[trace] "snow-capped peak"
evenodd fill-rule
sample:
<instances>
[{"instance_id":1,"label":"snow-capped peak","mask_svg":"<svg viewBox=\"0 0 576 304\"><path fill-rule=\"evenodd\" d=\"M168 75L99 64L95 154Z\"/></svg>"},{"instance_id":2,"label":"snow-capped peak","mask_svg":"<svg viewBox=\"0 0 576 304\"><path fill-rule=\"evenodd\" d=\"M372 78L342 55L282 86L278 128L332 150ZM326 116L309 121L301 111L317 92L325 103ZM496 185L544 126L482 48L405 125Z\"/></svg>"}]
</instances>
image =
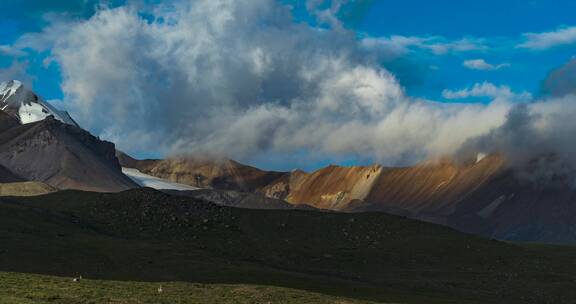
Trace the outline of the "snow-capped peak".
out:
<instances>
[{"instance_id":1,"label":"snow-capped peak","mask_svg":"<svg viewBox=\"0 0 576 304\"><path fill-rule=\"evenodd\" d=\"M0 99L3 103L7 97L15 94L18 89L18 88L22 87L22 83L21 82L16 80L12 80L12 81L0 83Z\"/></svg>"},{"instance_id":2,"label":"snow-capped peak","mask_svg":"<svg viewBox=\"0 0 576 304\"><path fill-rule=\"evenodd\" d=\"M0 83L0 109L16 118L23 124L31 123L42 120L50 116L65 123L78 126L67 112L59 110L44 100L32 91L28 89L19 81L15 80L11 80L11 81Z\"/></svg>"}]
</instances>

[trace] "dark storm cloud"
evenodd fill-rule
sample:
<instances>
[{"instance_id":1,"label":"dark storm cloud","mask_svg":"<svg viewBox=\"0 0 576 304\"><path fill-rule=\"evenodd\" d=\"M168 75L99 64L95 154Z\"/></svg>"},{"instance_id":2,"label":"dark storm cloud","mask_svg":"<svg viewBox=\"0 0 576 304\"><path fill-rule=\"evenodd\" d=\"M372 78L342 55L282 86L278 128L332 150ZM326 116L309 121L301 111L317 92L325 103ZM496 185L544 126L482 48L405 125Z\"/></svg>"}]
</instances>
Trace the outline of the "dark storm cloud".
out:
<instances>
[{"instance_id":1,"label":"dark storm cloud","mask_svg":"<svg viewBox=\"0 0 576 304\"><path fill-rule=\"evenodd\" d=\"M559 68L554 70L550 74L543 82L542 86L542 90L545 95L560 97L571 94L576 94L576 59L573 59L567 63Z\"/></svg>"}]
</instances>

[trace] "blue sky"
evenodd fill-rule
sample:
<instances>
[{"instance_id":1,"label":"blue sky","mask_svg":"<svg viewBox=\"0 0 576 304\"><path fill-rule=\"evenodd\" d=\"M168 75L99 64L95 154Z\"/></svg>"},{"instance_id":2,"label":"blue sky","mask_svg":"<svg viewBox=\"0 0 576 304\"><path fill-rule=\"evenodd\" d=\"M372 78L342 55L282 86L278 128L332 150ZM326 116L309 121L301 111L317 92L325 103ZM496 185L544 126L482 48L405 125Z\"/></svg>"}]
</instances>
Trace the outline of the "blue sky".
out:
<instances>
[{"instance_id":1,"label":"blue sky","mask_svg":"<svg viewBox=\"0 0 576 304\"><path fill-rule=\"evenodd\" d=\"M567 0L546 1L542 0L519 0L453 1L449 0L429 1L416 0L394 1L383 0L381 1L357 1L351 3L340 12L347 27L362 35L368 35L376 37L397 35L422 37L441 36L449 40L456 40L464 38L477 39L484 39L495 44L488 50L455 54L444 56L428 56L420 54L411 54L407 59L415 65L421 65L418 75L410 75L404 79L405 85L415 94L432 98L439 98L444 88L465 87L477 82L489 81L494 83L507 84L519 91L524 90L539 94L541 82L550 71L564 64L576 54L576 43L552 47L544 51L519 50L515 47L525 33L536 33L549 32L576 24L573 13L576 9L576 2ZM482 71L465 69L462 65L463 61L482 58L491 63L509 63L510 67L495 71ZM434 66L432 70L424 65ZM390 68L394 71L395 67L393 63Z\"/></svg>"},{"instance_id":2,"label":"blue sky","mask_svg":"<svg viewBox=\"0 0 576 304\"><path fill-rule=\"evenodd\" d=\"M569 62L576 54L576 20L574 16L576 2L568 0L547 1L539 0L434 1L412 0L395 1L387 0L328 1L314 0L302 1L284 0L282 4L292 6L293 21L319 30L338 31L354 36L359 45L379 50L375 60L396 77L409 96L449 103L490 103L502 93L507 98L522 102L539 98L543 93L542 84L551 72ZM36 91L47 99L67 100L67 95L63 89L63 69L61 59L52 60L53 52L48 44L46 49L25 47L18 48L18 42L28 35L41 32L64 19L73 25L91 19L100 6L113 8L128 5L123 1L104 1L78 0L56 1L32 0L5 0L0 3L0 47L0 71L19 65L26 73ZM342 163L372 162L374 157L362 157L345 153L345 157L336 157L323 160L313 157L311 168L336 159ZM262 164L275 168L287 169L278 164L278 154L264 152ZM141 1L129 2L147 13L153 12L159 1ZM134 148L134 153L141 156L160 155L156 152L150 153ZM102 132L102 127L92 127L91 132Z\"/></svg>"},{"instance_id":3,"label":"blue sky","mask_svg":"<svg viewBox=\"0 0 576 304\"><path fill-rule=\"evenodd\" d=\"M545 51L516 50L513 43L527 32L547 32L576 24L573 13L576 9L576 2L567 0L546 1L542 0L472 1L452 1L448 0L432 1L413 0L395 1L351 1L339 13L346 27L362 36L367 35L376 37L393 35L426 37L441 36L448 39L479 38L505 41L503 45L497 45L497 49L436 57L416 54L403 58L407 61L390 63L389 68L401 77L406 74L399 70L406 64L414 65L415 75L405 75L404 84L414 94L431 98L440 98L442 89L468 86L477 82L487 81L509 85L517 90L525 90L538 94L542 81L551 70L558 67L575 55L575 44L551 48ZM98 1L74 0L51 2L39 0L9 0L0 2L0 27L2 31L0 44L10 44L26 33L40 31L46 24L45 17L53 13L65 14L67 18L89 18L94 12ZM48 99L63 98L58 83L60 71L56 65L43 65L44 55L35 53L28 57L19 59L29 62L28 70L35 76L34 88ZM511 67L496 71L477 71L466 69L462 66L463 60L481 58L491 63L507 62ZM285 1L295 7L295 18L301 21L316 24L313 18L305 11L305 1ZM15 60L12 56L2 55L0 59L0 66L6 67ZM120 6L124 1L103 1L107 6Z\"/></svg>"},{"instance_id":4,"label":"blue sky","mask_svg":"<svg viewBox=\"0 0 576 304\"><path fill-rule=\"evenodd\" d=\"M14 43L22 36L29 33L40 32L49 23L46 19L50 18L54 14L54 18L88 18L92 16L97 5L97 1L84 0L69 0L53 1L31 0L5 0L0 3L0 28L3 32L0 36L0 45L8 45ZM60 99L63 97L60 87L60 71L58 66L54 64L47 65L43 62L46 57L46 52L31 52L26 57L16 59L8 53L3 55L0 51L0 66L5 68L9 66L16 60L26 62L28 69L28 73L34 77L34 89L47 99ZM106 1L110 5L121 5L123 1Z\"/></svg>"}]
</instances>

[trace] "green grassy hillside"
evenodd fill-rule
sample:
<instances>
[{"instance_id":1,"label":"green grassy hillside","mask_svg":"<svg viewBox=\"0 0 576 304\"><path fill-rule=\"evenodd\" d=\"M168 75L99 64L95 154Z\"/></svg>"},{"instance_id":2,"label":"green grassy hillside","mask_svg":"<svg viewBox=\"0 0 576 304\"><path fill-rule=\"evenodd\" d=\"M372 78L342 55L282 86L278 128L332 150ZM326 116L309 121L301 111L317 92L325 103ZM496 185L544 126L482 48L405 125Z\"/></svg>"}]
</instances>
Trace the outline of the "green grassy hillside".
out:
<instances>
[{"instance_id":1,"label":"green grassy hillside","mask_svg":"<svg viewBox=\"0 0 576 304\"><path fill-rule=\"evenodd\" d=\"M175 282L159 283L83 280L76 283L67 278L11 273L0 273L0 304L24 304L33 303L41 304L56 303L61 304L84 303L105 303L128 304L136 303L173 304L241 304L280 303L299 304L303 303L334 304L368 304L377 302L357 300L343 297L326 296L322 294L286 288L251 285L206 284ZM157 292L160 286L162 289L162 293Z\"/></svg>"},{"instance_id":2,"label":"green grassy hillside","mask_svg":"<svg viewBox=\"0 0 576 304\"><path fill-rule=\"evenodd\" d=\"M65 191L40 197L3 199L0 206L0 271L34 273L71 277L81 275L89 279L153 282L186 282L209 285L216 294L247 286L268 286L265 293L289 292L283 288L297 289L297 293L312 299L320 293L328 300L339 297L361 301L417 303L576 303L576 256L569 249L563 254L539 247L512 245L459 233L449 228L379 213L343 214L306 211L272 211L237 209L213 205L197 199L175 197L149 189L112 194ZM177 283L187 288L193 293L195 284ZM107 282L91 282L95 288ZM228 284L242 284L232 288Z\"/></svg>"}]
</instances>

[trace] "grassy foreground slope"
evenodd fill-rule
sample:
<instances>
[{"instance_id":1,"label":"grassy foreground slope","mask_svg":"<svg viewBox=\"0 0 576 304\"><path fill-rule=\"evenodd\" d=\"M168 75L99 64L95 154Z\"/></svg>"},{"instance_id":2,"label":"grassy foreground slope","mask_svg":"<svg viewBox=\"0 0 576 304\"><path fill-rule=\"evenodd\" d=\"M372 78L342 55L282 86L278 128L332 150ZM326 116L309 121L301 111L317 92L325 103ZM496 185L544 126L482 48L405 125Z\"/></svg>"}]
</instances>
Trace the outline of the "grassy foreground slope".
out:
<instances>
[{"instance_id":1,"label":"grassy foreground slope","mask_svg":"<svg viewBox=\"0 0 576 304\"><path fill-rule=\"evenodd\" d=\"M31 198L7 198L0 200L0 271L48 274L68 277L80 275L90 279L153 282L186 282L207 284L223 293L230 291L229 283L244 286L269 286L264 293L287 292L286 288L311 299L301 303L323 303L312 299L320 294L333 304L334 297L386 303L576 303L576 254L569 250L512 245L459 233L449 228L379 213L343 214L293 210L287 211L247 210L213 205L197 199L171 196L151 189L142 189L113 194L67 191ZM144 283L117 283L126 285L138 295L137 286L157 286ZM189 287L192 294L195 284L179 283ZM93 286L110 283L90 281ZM282 300L271 303L291 303Z\"/></svg>"},{"instance_id":2,"label":"grassy foreground slope","mask_svg":"<svg viewBox=\"0 0 576 304\"><path fill-rule=\"evenodd\" d=\"M0 304L26 304L30 303L41 304L56 303L60 304L83 303L105 303L128 304L136 303L173 304L234 304L279 303L298 304L307 303L330 304L368 304L377 302L357 300L348 298L329 296L322 294L286 288L249 285L204 284L176 282L162 283L130 282L85 280L75 283L66 278L14 273L0 273ZM161 285L163 293L157 291Z\"/></svg>"},{"instance_id":3,"label":"grassy foreground slope","mask_svg":"<svg viewBox=\"0 0 576 304\"><path fill-rule=\"evenodd\" d=\"M56 189L46 184L38 182L16 182L14 183L0 183L0 196L34 196L46 194L58 191Z\"/></svg>"}]
</instances>

